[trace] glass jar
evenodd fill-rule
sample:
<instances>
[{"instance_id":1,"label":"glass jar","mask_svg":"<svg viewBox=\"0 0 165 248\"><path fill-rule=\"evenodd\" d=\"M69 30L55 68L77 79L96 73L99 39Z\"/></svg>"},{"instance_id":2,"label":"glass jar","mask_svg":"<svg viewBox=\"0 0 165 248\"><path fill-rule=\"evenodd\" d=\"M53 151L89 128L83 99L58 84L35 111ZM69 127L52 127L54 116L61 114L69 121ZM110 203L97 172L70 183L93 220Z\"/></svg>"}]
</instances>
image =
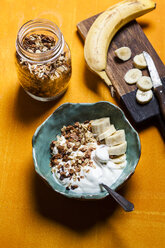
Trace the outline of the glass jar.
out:
<instances>
[{"instance_id":1,"label":"glass jar","mask_svg":"<svg viewBox=\"0 0 165 248\"><path fill-rule=\"evenodd\" d=\"M59 28L52 22L48 20L44 19L36 19L26 22L20 29L17 36L16 45L16 66L20 83L26 92L32 97L37 100L44 101L48 101L53 100L57 98L64 93L67 88L69 80L71 76L71 55L70 50Z\"/></svg>"}]
</instances>

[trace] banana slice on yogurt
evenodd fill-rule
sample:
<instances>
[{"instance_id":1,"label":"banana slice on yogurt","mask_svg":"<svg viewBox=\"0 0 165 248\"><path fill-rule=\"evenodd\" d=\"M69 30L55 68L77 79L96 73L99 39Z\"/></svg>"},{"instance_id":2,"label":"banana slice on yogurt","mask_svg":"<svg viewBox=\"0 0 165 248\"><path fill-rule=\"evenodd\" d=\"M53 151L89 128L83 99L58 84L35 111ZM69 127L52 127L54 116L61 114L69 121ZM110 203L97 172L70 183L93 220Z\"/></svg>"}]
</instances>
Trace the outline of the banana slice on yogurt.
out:
<instances>
[{"instance_id":1,"label":"banana slice on yogurt","mask_svg":"<svg viewBox=\"0 0 165 248\"><path fill-rule=\"evenodd\" d=\"M105 137L105 141L106 145L111 146L118 145L124 142L125 140L125 131L123 129L119 129L121 130L118 130L110 136L109 135L106 139Z\"/></svg>"},{"instance_id":2,"label":"banana slice on yogurt","mask_svg":"<svg viewBox=\"0 0 165 248\"><path fill-rule=\"evenodd\" d=\"M104 117L106 118L102 118L94 120L91 121L92 132L96 135L99 135L103 133L109 129L110 127L110 118L108 117Z\"/></svg>"},{"instance_id":3,"label":"banana slice on yogurt","mask_svg":"<svg viewBox=\"0 0 165 248\"><path fill-rule=\"evenodd\" d=\"M108 146L108 151L109 155L113 155L117 156L122 155L126 153L127 146L127 142L126 141L121 144L109 147Z\"/></svg>"},{"instance_id":4,"label":"banana slice on yogurt","mask_svg":"<svg viewBox=\"0 0 165 248\"><path fill-rule=\"evenodd\" d=\"M98 140L100 140L100 141L106 138L114 133L115 133L116 129L115 129L114 125L110 125L109 129L108 129L104 132L99 135L98 136Z\"/></svg>"},{"instance_id":5,"label":"banana slice on yogurt","mask_svg":"<svg viewBox=\"0 0 165 248\"><path fill-rule=\"evenodd\" d=\"M107 167L114 170L119 169L123 169L126 165L126 161L116 164L111 162L110 160L107 164Z\"/></svg>"},{"instance_id":6,"label":"banana slice on yogurt","mask_svg":"<svg viewBox=\"0 0 165 248\"><path fill-rule=\"evenodd\" d=\"M116 164L118 164L122 163L126 161L126 154L125 154L112 158L110 158L110 161Z\"/></svg>"}]
</instances>

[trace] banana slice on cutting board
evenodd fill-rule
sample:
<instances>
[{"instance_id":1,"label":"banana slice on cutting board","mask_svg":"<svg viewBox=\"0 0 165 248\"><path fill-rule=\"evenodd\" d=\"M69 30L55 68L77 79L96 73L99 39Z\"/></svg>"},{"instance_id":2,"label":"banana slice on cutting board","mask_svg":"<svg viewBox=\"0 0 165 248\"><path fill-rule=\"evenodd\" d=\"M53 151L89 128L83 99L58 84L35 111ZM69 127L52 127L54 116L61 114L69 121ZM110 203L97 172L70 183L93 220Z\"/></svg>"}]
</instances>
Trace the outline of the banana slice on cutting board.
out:
<instances>
[{"instance_id":1,"label":"banana slice on cutting board","mask_svg":"<svg viewBox=\"0 0 165 248\"><path fill-rule=\"evenodd\" d=\"M127 83L131 85L132 84L138 83L137 82L142 76L142 72L138 69L135 68L133 69L128 70L124 77L124 79L126 82Z\"/></svg>"},{"instance_id":2,"label":"banana slice on cutting board","mask_svg":"<svg viewBox=\"0 0 165 248\"><path fill-rule=\"evenodd\" d=\"M108 117L104 118L102 118L91 121L92 132L97 135L99 135L103 133L109 129L110 127L110 118Z\"/></svg>"},{"instance_id":3,"label":"banana slice on cutting board","mask_svg":"<svg viewBox=\"0 0 165 248\"><path fill-rule=\"evenodd\" d=\"M139 88L136 93L136 98L137 102L141 104L145 104L149 102L152 98L153 95L152 90L145 91L141 91Z\"/></svg>"},{"instance_id":4,"label":"banana slice on cutting board","mask_svg":"<svg viewBox=\"0 0 165 248\"><path fill-rule=\"evenodd\" d=\"M125 140L125 131L122 129L115 132L115 133L110 136L109 135L106 139L105 137L105 144L109 146L119 145L120 144L124 142Z\"/></svg>"},{"instance_id":5,"label":"banana slice on cutting board","mask_svg":"<svg viewBox=\"0 0 165 248\"><path fill-rule=\"evenodd\" d=\"M142 91L147 91L151 89L153 85L152 84L151 78L147 76L143 76L138 80L137 85L138 89L140 89Z\"/></svg>"},{"instance_id":6,"label":"banana slice on cutting board","mask_svg":"<svg viewBox=\"0 0 165 248\"><path fill-rule=\"evenodd\" d=\"M112 158L110 158L110 161L116 164L118 164L122 163L126 161L126 154L125 154Z\"/></svg>"},{"instance_id":7,"label":"banana slice on cutting board","mask_svg":"<svg viewBox=\"0 0 165 248\"><path fill-rule=\"evenodd\" d=\"M131 49L128 47L120 47L122 48L117 48L119 49L115 50L115 54L120 60L125 61L129 60L131 57Z\"/></svg>"},{"instance_id":8,"label":"banana slice on cutting board","mask_svg":"<svg viewBox=\"0 0 165 248\"><path fill-rule=\"evenodd\" d=\"M133 63L136 68L141 69L145 69L147 66L147 64L143 54L144 53L137 55L133 58Z\"/></svg>"},{"instance_id":9,"label":"banana slice on cutting board","mask_svg":"<svg viewBox=\"0 0 165 248\"><path fill-rule=\"evenodd\" d=\"M116 129L115 129L114 125L110 125L109 129L108 129L104 132L99 135L98 136L98 140L100 141L106 138L114 133L115 133Z\"/></svg>"},{"instance_id":10,"label":"banana slice on cutting board","mask_svg":"<svg viewBox=\"0 0 165 248\"><path fill-rule=\"evenodd\" d=\"M122 143L122 144L114 146L108 147L109 156L110 155L121 155L125 154L127 147L127 142L126 141Z\"/></svg>"}]
</instances>

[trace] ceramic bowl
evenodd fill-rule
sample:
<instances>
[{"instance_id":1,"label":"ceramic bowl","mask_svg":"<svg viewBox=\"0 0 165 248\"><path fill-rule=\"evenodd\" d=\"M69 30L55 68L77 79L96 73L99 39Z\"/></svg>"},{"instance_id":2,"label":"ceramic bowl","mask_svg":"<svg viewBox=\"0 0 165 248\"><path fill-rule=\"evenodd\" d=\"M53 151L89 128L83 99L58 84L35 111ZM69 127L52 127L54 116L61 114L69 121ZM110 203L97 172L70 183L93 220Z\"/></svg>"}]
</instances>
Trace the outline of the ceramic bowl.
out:
<instances>
[{"instance_id":1,"label":"ceramic bowl","mask_svg":"<svg viewBox=\"0 0 165 248\"><path fill-rule=\"evenodd\" d=\"M110 117L111 123L115 125L116 129L124 129L126 134L127 145L127 164L123 171L121 175L110 188L114 189L114 190L121 186L134 172L140 157L141 151L140 141L138 134L128 121L123 112L120 108L114 105L109 102L102 101L95 103L66 103L57 108L53 114L49 117L39 126L35 132L32 140L33 152L33 158L36 172L57 192L68 197L72 198L95 199L100 199L105 197L109 194L105 191L99 193L91 194L84 193L80 194L70 190L71 191L66 190L64 186L59 184L54 178L51 172L51 169L49 165L50 161L50 143L55 139L57 135L61 133L60 131L64 124L66 126L78 122L84 122L85 120L89 120L96 119L104 117Z\"/></svg>"}]
</instances>

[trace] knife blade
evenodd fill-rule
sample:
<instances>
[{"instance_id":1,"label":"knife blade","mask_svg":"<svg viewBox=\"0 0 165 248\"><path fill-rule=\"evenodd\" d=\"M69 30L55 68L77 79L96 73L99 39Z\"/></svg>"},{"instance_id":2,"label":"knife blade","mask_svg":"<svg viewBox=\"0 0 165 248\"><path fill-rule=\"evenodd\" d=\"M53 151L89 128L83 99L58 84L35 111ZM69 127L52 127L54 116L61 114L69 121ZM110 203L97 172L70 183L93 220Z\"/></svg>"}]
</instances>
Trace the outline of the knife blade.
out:
<instances>
[{"instance_id":1,"label":"knife blade","mask_svg":"<svg viewBox=\"0 0 165 248\"><path fill-rule=\"evenodd\" d=\"M156 68L155 64L151 56L145 51L143 51L143 54L147 64L149 73L153 84L153 89L156 96L158 100L160 108L161 113L164 120L165 120L165 89L164 85L163 85L158 72Z\"/></svg>"}]
</instances>

